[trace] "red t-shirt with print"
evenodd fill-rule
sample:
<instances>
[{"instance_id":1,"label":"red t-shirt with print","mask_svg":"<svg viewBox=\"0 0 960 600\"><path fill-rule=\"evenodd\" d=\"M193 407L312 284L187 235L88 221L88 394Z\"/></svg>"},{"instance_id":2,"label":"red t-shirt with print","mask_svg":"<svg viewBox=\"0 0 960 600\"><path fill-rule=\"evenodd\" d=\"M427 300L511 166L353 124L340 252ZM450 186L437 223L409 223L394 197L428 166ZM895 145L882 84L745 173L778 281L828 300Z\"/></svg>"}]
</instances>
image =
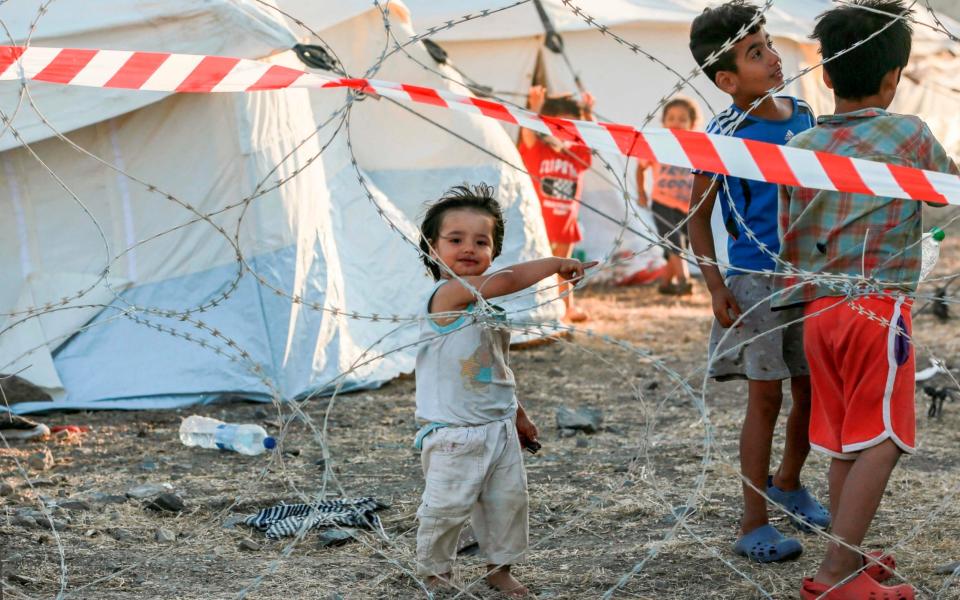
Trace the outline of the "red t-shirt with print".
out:
<instances>
[{"instance_id":1,"label":"red t-shirt with print","mask_svg":"<svg viewBox=\"0 0 960 600\"><path fill-rule=\"evenodd\" d=\"M592 157L588 147L581 145L569 145L559 151L553 149L545 142L538 138L535 144L527 146L521 141L518 148L524 164L532 179L540 201L542 213L548 238L551 243L567 244L579 242L582 237L577 218L582 190L584 174L591 164Z\"/></svg>"}]
</instances>

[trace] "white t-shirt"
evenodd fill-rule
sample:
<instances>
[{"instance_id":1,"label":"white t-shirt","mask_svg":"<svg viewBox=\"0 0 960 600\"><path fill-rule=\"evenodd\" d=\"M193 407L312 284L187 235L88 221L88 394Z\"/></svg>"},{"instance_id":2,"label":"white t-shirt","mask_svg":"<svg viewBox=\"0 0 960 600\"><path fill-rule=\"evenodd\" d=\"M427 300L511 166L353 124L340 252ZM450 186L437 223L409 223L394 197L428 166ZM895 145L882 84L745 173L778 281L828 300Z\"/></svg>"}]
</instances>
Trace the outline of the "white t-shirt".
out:
<instances>
[{"instance_id":1,"label":"white t-shirt","mask_svg":"<svg viewBox=\"0 0 960 600\"><path fill-rule=\"evenodd\" d=\"M440 281L434 288L424 306L424 318L420 324L420 339L416 363L416 418L423 422L435 422L461 426L481 425L513 416L517 409L514 376L508 365L510 333L502 314L486 315L476 313L473 303L467 307L467 314L462 315L448 325L440 326L429 316L429 306L434 294L447 281Z\"/></svg>"}]
</instances>

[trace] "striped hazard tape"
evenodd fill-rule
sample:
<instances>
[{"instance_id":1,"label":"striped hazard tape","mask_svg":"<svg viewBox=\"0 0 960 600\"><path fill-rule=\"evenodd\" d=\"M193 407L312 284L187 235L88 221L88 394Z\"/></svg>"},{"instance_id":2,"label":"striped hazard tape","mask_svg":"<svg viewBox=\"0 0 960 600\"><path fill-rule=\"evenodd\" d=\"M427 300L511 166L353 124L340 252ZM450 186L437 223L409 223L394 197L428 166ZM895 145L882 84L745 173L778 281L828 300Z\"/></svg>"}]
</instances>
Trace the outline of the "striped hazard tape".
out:
<instances>
[{"instance_id":1,"label":"striped hazard tape","mask_svg":"<svg viewBox=\"0 0 960 600\"><path fill-rule=\"evenodd\" d=\"M333 77L251 60L226 57L148 52L8 46L0 46L0 80L31 80L65 85L184 93L248 92L292 88L348 88L409 103L424 104L484 116L592 147L665 164L779 184L960 205L960 177L946 174L725 136L683 130L651 129L640 131L628 125L570 120L543 116L494 101L426 87L377 80Z\"/></svg>"}]
</instances>

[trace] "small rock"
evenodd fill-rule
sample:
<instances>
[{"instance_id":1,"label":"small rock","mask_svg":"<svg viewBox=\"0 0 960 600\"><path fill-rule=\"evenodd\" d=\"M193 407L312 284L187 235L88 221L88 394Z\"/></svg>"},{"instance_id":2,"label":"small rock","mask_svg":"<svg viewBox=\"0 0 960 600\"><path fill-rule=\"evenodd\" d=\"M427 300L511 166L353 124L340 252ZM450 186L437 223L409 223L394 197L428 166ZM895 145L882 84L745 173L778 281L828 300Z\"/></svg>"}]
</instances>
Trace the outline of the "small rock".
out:
<instances>
[{"instance_id":1,"label":"small rock","mask_svg":"<svg viewBox=\"0 0 960 600\"><path fill-rule=\"evenodd\" d=\"M646 385L645 388L647 390L654 390L658 388L660 384L656 381L652 381Z\"/></svg>"},{"instance_id":2,"label":"small rock","mask_svg":"<svg viewBox=\"0 0 960 600\"><path fill-rule=\"evenodd\" d=\"M68 500L58 504L58 506L64 509L72 511L88 511L92 509L92 507L88 502L81 500Z\"/></svg>"},{"instance_id":3,"label":"small rock","mask_svg":"<svg viewBox=\"0 0 960 600\"><path fill-rule=\"evenodd\" d=\"M588 433L594 433L599 430L602 420L602 412L598 409L582 407L574 411L563 407L557 409L556 414L556 424L559 429L565 429L563 428L582 430Z\"/></svg>"},{"instance_id":4,"label":"small rock","mask_svg":"<svg viewBox=\"0 0 960 600\"><path fill-rule=\"evenodd\" d=\"M128 502L128 497L124 495L106 494L98 492L93 495L93 500L96 502L106 504L122 504Z\"/></svg>"},{"instance_id":5,"label":"small rock","mask_svg":"<svg viewBox=\"0 0 960 600\"><path fill-rule=\"evenodd\" d=\"M43 545L49 544L51 541L51 537L47 534L44 533L39 535L36 540L38 544Z\"/></svg>"},{"instance_id":6,"label":"small rock","mask_svg":"<svg viewBox=\"0 0 960 600\"><path fill-rule=\"evenodd\" d=\"M169 529L165 528L159 528L156 533L155 536L156 541L163 544L172 543L176 541L176 534Z\"/></svg>"},{"instance_id":7,"label":"small rock","mask_svg":"<svg viewBox=\"0 0 960 600\"><path fill-rule=\"evenodd\" d=\"M117 541L130 541L135 539L134 535L129 531L125 529L121 528L111 528L106 532Z\"/></svg>"},{"instance_id":8,"label":"small rock","mask_svg":"<svg viewBox=\"0 0 960 600\"><path fill-rule=\"evenodd\" d=\"M89 538L91 537L95 537L99 532L95 529L88 529L88 530L84 532L84 536Z\"/></svg>"},{"instance_id":9,"label":"small rock","mask_svg":"<svg viewBox=\"0 0 960 600\"><path fill-rule=\"evenodd\" d=\"M227 518L222 526L225 529L231 529L235 527L235 526L244 522L247 515L235 514Z\"/></svg>"},{"instance_id":10,"label":"small rock","mask_svg":"<svg viewBox=\"0 0 960 600\"><path fill-rule=\"evenodd\" d=\"M38 583L35 579L18 574L12 573L7 576L8 581L22 585L32 585Z\"/></svg>"},{"instance_id":11,"label":"small rock","mask_svg":"<svg viewBox=\"0 0 960 600\"><path fill-rule=\"evenodd\" d=\"M27 528L34 528L38 527L37 521L34 517L25 515L18 515L20 514L12 516L11 523L16 526Z\"/></svg>"},{"instance_id":12,"label":"small rock","mask_svg":"<svg viewBox=\"0 0 960 600\"><path fill-rule=\"evenodd\" d=\"M185 508L185 504L182 498L175 494L169 493L162 493L154 499L146 504L145 507L153 510L171 512L182 512Z\"/></svg>"},{"instance_id":13,"label":"small rock","mask_svg":"<svg viewBox=\"0 0 960 600\"><path fill-rule=\"evenodd\" d=\"M134 579L134 583L140 585L138 584L143 584L146 580L145 576L141 574L137 574Z\"/></svg>"},{"instance_id":14,"label":"small rock","mask_svg":"<svg viewBox=\"0 0 960 600\"><path fill-rule=\"evenodd\" d=\"M951 563L939 566L935 568L935 573L943 575L951 574L960 567L960 561L956 561Z\"/></svg>"},{"instance_id":15,"label":"small rock","mask_svg":"<svg viewBox=\"0 0 960 600\"><path fill-rule=\"evenodd\" d=\"M586 448L590 445L588 440L584 437L579 437L576 441L576 447L579 448Z\"/></svg>"},{"instance_id":16,"label":"small rock","mask_svg":"<svg viewBox=\"0 0 960 600\"><path fill-rule=\"evenodd\" d=\"M301 455L301 449L297 448L286 448L282 451L284 456L297 457Z\"/></svg>"},{"instance_id":17,"label":"small rock","mask_svg":"<svg viewBox=\"0 0 960 600\"><path fill-rule=\"evenodd\" d=\"M467 555L470 556L477 554L479 550L479 543L470 525L461 530L457 545L457 556Z\"/></svg>"},{"instance_id":18,"label":"small rock","mask_svg":"<svg viewBox=\"0 0 960 600\"><path fill-rule=\"evenodd\" d=\"M577 435L577 430L568 428L561 428L559 431L559 436L562 438L572 437Z\"/></svg>"},{"instance_id":19,"label":"small rock","mask_svg":"<svg viewBox=\"0 0 960 600\"><path fill-rule=\"evenodd\" d=\"M69 524L64 521L56 519L52 519L52 524L54 529L58 531L62 531L69 528Z\"/></svg>"},{"instance_id":20,"label":"small rock","mask_svg":"<svg viewBox=\"0 0 960 600\"><path fill-rule=\"evenodd\" d=\"M55 463L52 452L49 449L46 448L29 456L27 461L30 468L39 471L44 471L53 467Z\"/></svg>"},{"instance_id":21,"label":"small rock","mask_svg":"<svg viewBox=\"0 0 960 600\"><path fill-rule=\"evenodd\" d=\"M552 367L548 370L548 374L552 377L563 377L566 372L558 367Z\"/></svg>"},{"instance_id":22,"label":"small rock","mask_svg":"<svg viewBox=\"0 0 960 600\"><path fill-rule=\"evenodd\" d=\"M248 538L244 538L246 539L241 540L238 546L241 550L252 551L256 551L260 549L259 544Z\"/></svg>"},{"instance_id":23,"label":"small rock","mask_svg":"<svg viewBox=\"0 0 960 600\"><path fill-rule=\"evenodd\" d=\"M158 467L157 463L151 459L146 459L139 464L138 468L143 471L150 472L157 471Z\"/></svg>"},{"instance_id":24,"label":"small rock","mask_svg":"<svg viewBox=\"0 0 960 600\"><path fill-rule=\"evenodd\" d=\"M672 526L677 523L680 518L692 516L695 512L695 508L684 505L680 505L674 508L660 521L665 525Z\"/></svg>"},{"instance_id":25,"label":"small rock","mask_svg":"<svg viewBox=\"0 0 960 600\"><path fill-rule=\"evenodd\" d=\"M318 543L319 547L330 547L342 545L352 540L355 536L356 530L352 529L326 529L320 533Z\"/></svg>"},{"instance_id":26,"label":"small rock","mask_svg":"<svg viewBox=\"0 0 960 600\"><path fill-rule=\"evenodd\" d=\"M0 496L8 496L12 494L15 490L14 486L6 482L0 482Z\"/></svg>"},{"instance_id":27,"label":"small rock","mask_svg":"<svg viewBox=\"0 0 960 600\"><path fill-rule=\"evenodd\" d=\"M28 481L28 485L32 487L53 487L57 485L56 482L49 478L36 478Z\"/></svg>"},{"instance_id":28,"label":"small rock","mask_svg":"<svg viewBox=\"0 0 960 600\"><path fill-rule=\"evenodd\" d=\"M146 483L133 487L126 492L127 497L137 499L144 499L153 497L166 492L172 491L173 487L169 484L164 484Z\"/></svg>"},{"instance_id":29,"label":"small rock","mask_svg":"<svg viewBox=\"0 0 960 600\"><path fill-rule=\"evenodd\" d=\"M317 460L313 463L321 469L325 469L326 465L326 460L322 458L321 458Z\"/></svg>"}]
</instances>

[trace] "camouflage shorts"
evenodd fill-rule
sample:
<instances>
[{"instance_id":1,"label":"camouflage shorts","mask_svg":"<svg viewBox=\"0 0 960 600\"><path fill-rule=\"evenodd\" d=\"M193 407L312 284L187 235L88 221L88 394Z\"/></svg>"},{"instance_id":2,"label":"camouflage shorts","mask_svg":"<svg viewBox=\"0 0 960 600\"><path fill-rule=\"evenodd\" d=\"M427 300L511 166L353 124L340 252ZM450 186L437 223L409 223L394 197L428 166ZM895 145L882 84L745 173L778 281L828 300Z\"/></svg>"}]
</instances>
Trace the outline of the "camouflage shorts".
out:
<instances>
[{"instance_id":1,"label":"camouflage shorts","mask_svg":"<svg viewBox=\"0 0 960 600\"><path fill-rule=\"evenodd\" d=\"M760 274L740 274L728 277L726 283L744 314L741 327L724 329L714 320L710 338L709 350L712 361L709 368L709 375L719 381L734 379L746 379L766 381L809 375L809 369L804 355L803 342L802 308L772 311L770 307L770 296L776 290L774 277Z\"/></svg>"}]
</instances>

